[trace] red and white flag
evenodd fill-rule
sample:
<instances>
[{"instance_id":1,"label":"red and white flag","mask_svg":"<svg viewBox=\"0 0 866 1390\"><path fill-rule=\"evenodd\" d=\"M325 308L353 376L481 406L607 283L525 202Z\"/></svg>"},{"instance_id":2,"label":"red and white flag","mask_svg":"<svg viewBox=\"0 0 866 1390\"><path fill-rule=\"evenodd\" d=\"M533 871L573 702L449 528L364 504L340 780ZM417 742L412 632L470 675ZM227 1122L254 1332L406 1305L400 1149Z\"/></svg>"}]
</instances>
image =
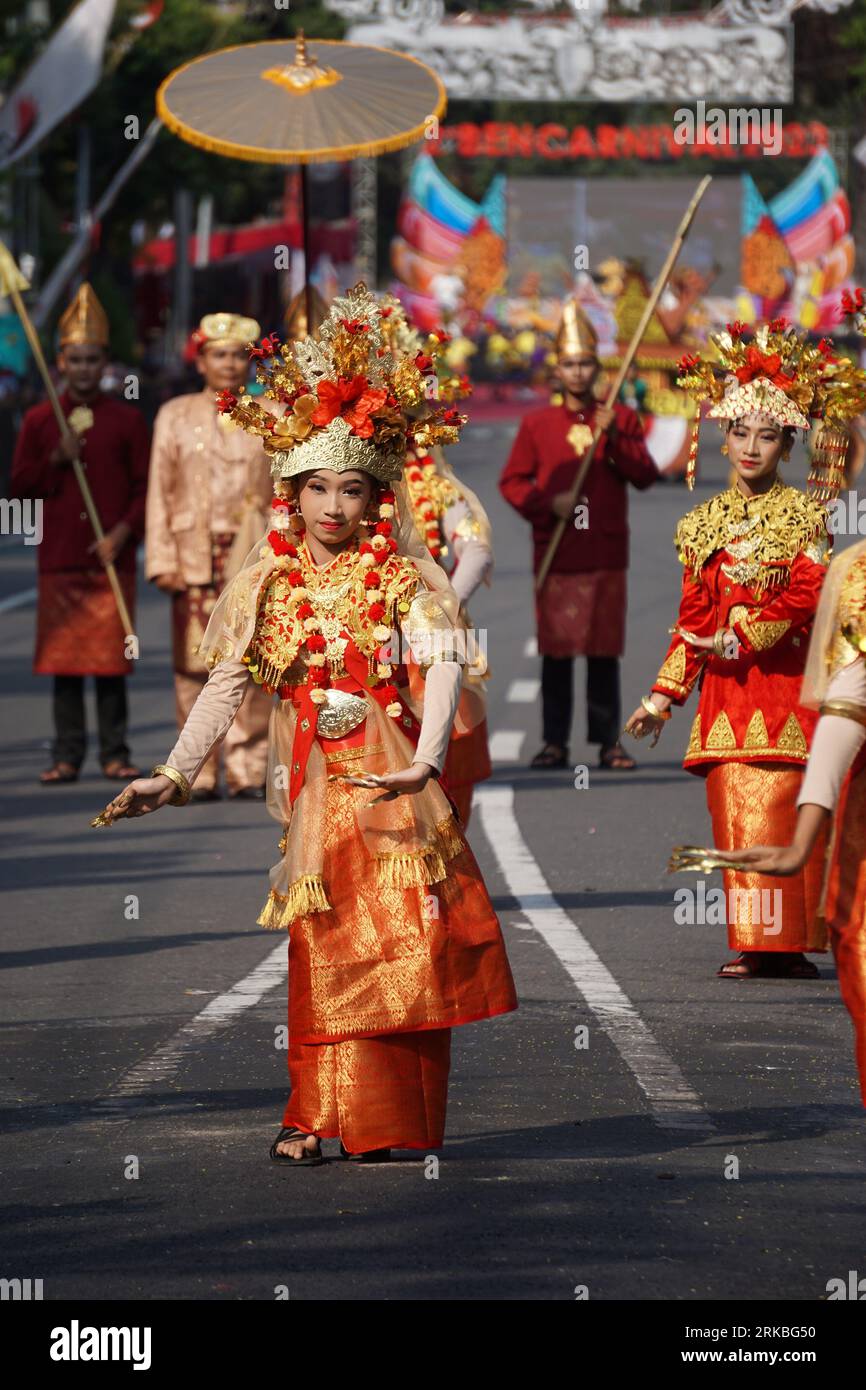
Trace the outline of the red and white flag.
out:
<instances>
[{"instance_id":1,"label":"red and white flag","mask_svg":"<svg viewBox=\"0 0 866 1390\"><path fill-rule=\"evenodd\" d=\"M101 79L106 41L114 16L117 0L79 0L38 57L10 93L0 110L0 169L12 164L32 149L94 90Z\"/></svg>"}]
</instances>

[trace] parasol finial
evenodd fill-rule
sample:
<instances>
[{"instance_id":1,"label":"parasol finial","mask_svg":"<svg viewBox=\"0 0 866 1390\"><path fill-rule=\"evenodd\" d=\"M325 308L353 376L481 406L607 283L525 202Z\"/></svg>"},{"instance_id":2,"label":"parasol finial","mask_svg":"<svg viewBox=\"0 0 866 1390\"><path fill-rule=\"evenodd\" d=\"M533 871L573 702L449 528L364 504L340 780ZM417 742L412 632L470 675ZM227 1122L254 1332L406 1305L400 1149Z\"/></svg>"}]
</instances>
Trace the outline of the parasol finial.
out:
<instances>
[{"instance_id":1,"label":"parasol finial","mask_svg":"<svg viewBox=\"0 0 866 1390\"><path fill-rule=\"evenodd\" d=\"M269 68L261 74L263 79L277 83L292 93L303 93L318 88L329 86L341 80L341 74L332 68L321 65L314 54L308 53L303 28L296 34L295 54L293 62L279 68Z\"/></svg>"}]
</instances>

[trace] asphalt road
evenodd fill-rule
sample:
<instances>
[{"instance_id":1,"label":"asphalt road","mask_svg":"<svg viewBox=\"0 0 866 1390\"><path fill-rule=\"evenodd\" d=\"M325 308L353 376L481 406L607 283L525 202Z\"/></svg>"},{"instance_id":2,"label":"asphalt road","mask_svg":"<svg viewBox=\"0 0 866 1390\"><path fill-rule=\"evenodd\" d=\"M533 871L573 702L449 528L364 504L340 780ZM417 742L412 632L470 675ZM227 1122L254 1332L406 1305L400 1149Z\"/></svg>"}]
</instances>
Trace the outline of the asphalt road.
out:
<instances>
[{"instance_id":1,"label":"asphalt road","mask_svg":"<svg viewBox=\"0 0 866 1390\"><path fill-rule=\"evenodd\" d=\"M334 1162L294 1172L267 1160L287 1091L285 1054L276 1044L285 1016L285 940L255 926L279 832L259 803L200 804L96 833L87 824L110 791L92 756L78 785L43 789L35 779L48 760L49 682L29 674L34 606L1 607L34 584L35 550L6 543L0 551L3 882L2 1276L44 1279L44 1298L272 1300L283 1286L292 1299L573 1300L581 1287L591 1299L822 1299L828 1281L863 1267L864 1135L848 1022L828 955L815 982L717 980L715 970L728 954L723 927L677 925L666 861L671 845L710 839L702 782L680 770L690 717L678 715L634 774L599 772L578 701L573 762L589 766L589 787L577 789L573 772L533 773L524 766L539 744L538 660L528 652L533 631L528 530L500 500L494 484L514 427L474 426L454 458L492 510L498 556L494 584L472 604L474 622L489 631L491 729L498 758L469 832L500 914L521 1000L518 1013L455 1030L447 1141L437 1165L408 1152L390 1166L359 1167L338 1162L336 1139L324 1144ZM671 544L674 522L691 501L680 485L632 495L633 547L623 713L631 711L659 665L675 610L680 575ZM167 601L142 585L139 628L143 655L131 685L133 753L145 768L165 757L174 739ZM696 500L723 476L713 453Z\"/></svg>"}]
</instances>

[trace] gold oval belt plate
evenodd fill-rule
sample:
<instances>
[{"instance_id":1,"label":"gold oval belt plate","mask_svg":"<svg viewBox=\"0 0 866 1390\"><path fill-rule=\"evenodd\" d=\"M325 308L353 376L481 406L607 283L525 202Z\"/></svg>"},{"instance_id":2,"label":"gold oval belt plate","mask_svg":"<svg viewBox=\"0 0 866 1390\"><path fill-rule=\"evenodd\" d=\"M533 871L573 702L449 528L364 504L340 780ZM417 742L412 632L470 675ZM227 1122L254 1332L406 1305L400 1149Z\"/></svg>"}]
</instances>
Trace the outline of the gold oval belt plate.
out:
<instances>
[{"instance_id":1,"label":"gold oval belt plate","mask_svg":"<svg viewBox=\"0 0 866 1390\"><path fill-rule=\"evenodd\" d=\"M338 738L346 736L364 722L369 711L368 701L364 698L343 690L327 688L325 691L326 701L318 707L316 731L323 738Z\"/></svg>"}]
</instances>

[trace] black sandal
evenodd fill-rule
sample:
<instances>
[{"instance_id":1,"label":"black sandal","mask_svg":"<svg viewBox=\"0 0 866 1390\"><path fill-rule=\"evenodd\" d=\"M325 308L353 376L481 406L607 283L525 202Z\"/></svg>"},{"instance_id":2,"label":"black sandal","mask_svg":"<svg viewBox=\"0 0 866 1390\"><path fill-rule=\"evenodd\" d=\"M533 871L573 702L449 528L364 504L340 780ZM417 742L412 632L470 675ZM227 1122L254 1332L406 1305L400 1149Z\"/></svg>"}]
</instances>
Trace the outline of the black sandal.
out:
<instances>
[{"instance_id":1,"label":"black sandal","mask_svg":"<svg viewBox=\"0 0 866 1390\"><path fill-rule=\"evenodd\" d=\"M295 1127L283 1127L270 1148L270 1157L273 1162L287 1163L297 1167L306 1166L318 1166L324 1162L320 1141L318 1151L307 1151L303 1157L299 1159L292 1158L290 1154L277 1152L277 1146L282 1142L293 1140L304 1140L311 1135Z\"/></svg>"},{"instance_id":2,"label":"black sandal","mask_svg":"<svg viewBox=\"0 0 866 1390\"><path fill-rule=\"evenodd\" d=\"M614 745L604 746L600 749L599 767L603 769L615 771L631 771L636 769L637 765L636 761L623 749L620 743Z\"/></svg>"},{"instance_id":3,"label":"black sandal","mask_svg":"<svg viewBox=\"0 0 866 1390\"><path fill-rule=\"evenodd\" d=\"M560 745L545 744L543 748L535 755L529 764L530 768L539 769L559 769L567 767L569 763L567 748L561 748L559 755L553 750Z\"/></svg>"},{"instance_id":4,"label":"black sandal","mask_svg":"<svg viewBox=\"0 0 866 1390\"><path fill-rule=\"evenodd\" d=\"M342 1158L352 1162L371 1163L386 1162L391 1160L391 1148L383 1148L357 1153L349 1153L341 1141L340 1150Z\"/></svg>"}]
</instances>

